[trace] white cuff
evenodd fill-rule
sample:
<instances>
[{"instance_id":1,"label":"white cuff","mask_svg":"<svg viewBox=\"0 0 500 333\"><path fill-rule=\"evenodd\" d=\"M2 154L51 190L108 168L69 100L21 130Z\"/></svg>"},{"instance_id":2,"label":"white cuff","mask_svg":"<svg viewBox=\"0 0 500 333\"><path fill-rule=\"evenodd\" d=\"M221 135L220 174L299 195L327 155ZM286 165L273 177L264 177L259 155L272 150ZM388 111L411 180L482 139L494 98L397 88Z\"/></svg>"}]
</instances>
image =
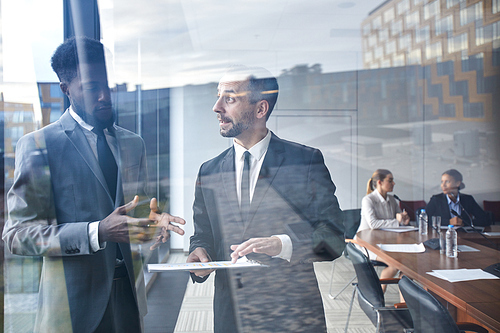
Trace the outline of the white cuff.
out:
<instances>
[{"instance_id":1,"label":"white cuff","mask_svg":"<svg viewBox=\"0 0 500 333\"><path fill-rule=\"evenodd\" d=\"M281 234L283 235L274 235L272 236L277 237L281 240L282 246L281 252L276 256L272 257L275 258L280 258L286 260L290 262L292 255L293 249L293 245L290 237L286 234Z\"/></svg>"},{"instance_id":2,"label":"white cuff","mask_svg":"<svg viewBox=\"0 0 500 333\"><path fill-rule=\"evenodd\" d=\"M89 223L88 231L89 235L89 241L93 252L96 252L105 248L106 244L106 242L102 242L102 247L100 243L99 244L98 233L99 221L95 221L97 222L93 222Z\"/></svg>"}]
</instances>

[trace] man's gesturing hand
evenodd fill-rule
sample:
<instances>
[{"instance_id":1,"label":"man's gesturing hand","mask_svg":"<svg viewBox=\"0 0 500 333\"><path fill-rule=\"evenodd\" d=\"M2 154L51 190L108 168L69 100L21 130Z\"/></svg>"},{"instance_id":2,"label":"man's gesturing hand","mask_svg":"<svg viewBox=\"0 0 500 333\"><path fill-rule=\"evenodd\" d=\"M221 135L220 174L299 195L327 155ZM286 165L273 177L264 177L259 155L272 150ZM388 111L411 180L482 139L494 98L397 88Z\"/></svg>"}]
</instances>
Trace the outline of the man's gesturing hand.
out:
<instances>
[{"instance_id":1,"label":"man's gesturing hand","mask_svg":"<svg viewBox=\"0 0 500 333\"><path fill-rule=\"evenodd\" d=\"M109 215L100 222L98 232L99 242L110 241L120 243L142 243L151 240L155 232L154 224L155 223L146 218L133 218L127 215L127 213L136 207L140 198L136 195L133 200L126 204L117 208ZM148 227L152 225L154 226L152 228Z\"/></svg>"},{"instance_id":2,"label":"man's gesturing hand","mask_svg":"<svg viewBox=\"0 0 500 333\"><path fill-rule=\"evenodd\" d=\"M169 239L170 235L169 230L177 233L180 235L184 235L184 230L177 226L171 223L172 222L180 224L185 226L185 220L179 217L173 216L167 213L160 213L158 209L157 203L157 199L153 198L150 202L150 212L149 219L156 222L156 226L160 228L160 233L157 237L155 243L149 249L153 250Z\"/></svg>"},{"instance_id":3,"label":"man's gesturing hand","mask_svg":"<svg viewBox=\"0 0 500 333\"><path fill-rule=\"evenodd\" d=\"M234 251L231 254L231 262L235 263L239 257L241 257L253 252L254 253L260 253L265 254L269 256L275 256L281 253L282 245L281 239L275 236L270 237L252 238L238 245L231 245L230 249Z\"/></svg>"}]
</instances>

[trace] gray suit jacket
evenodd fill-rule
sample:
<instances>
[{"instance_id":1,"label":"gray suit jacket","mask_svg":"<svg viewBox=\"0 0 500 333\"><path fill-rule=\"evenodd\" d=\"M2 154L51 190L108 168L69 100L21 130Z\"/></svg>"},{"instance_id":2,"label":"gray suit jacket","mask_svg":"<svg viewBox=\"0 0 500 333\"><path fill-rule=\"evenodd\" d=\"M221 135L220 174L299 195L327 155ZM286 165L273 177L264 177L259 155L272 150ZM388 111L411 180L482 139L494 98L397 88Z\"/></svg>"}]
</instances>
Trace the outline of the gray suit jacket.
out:
<instances>
[{"instance_id":1,"label":"gray suit jacket","mask_svg":"<svg viewBox=\"0 0 500 333\"><path fill-rule=\"evenodd\" d=\"M290 262L265 255L252 254L247 256L270 266L265 268L217 270L215 278L214 323L216 332L272 332L284 331L297 332L325 332L326 328L322 303L313 268L313 261L318 259L312 249L313 232L321 225L329 229L339 242L343 244L344 232L342 213L335 195L335 187L319 150L283 140L273 134L259 175L247 221L241 219L236 191L234 159L234 151L232 147L201 166L196 184L194 210L195 234L191 237L190 252L199 247L205 248L213 260L229 260L230 245L240 243L253 237L266 237L278 234L289 234L293 244L293 254ZM199 283L204 280L195 278Z\"/></svg>"},{"instance_id":2,"label":"gray suit jacket","mask_svg":"<svg viewBox=\"0 0 500 333\"><path fill-rule=\"evenodd\" d=\"M13 254L43 256L43 267L40 285L39 304L34 331L47 332L91 332L97 327L103 315L110 296L116 256L116 243L108 242L105 249L94 253L89 243L88 226L90 222L102 220L120 205L133 199L135 193L146 197L146 159L144 142L139 136L115 125L114 132L118 145L118 187L115 203L111 198L97 160L81 128L69 113L65 112L58 121L40 130L23 136L17 144L14 183L8 194L8 206L9 216L4 229L3 236L6 246ZM136 284L133 288L141 315L145 314L145 291L140 256L134 255L129 244L119 244L124 257L130 280Z\"/></svg>"}]
</instances>

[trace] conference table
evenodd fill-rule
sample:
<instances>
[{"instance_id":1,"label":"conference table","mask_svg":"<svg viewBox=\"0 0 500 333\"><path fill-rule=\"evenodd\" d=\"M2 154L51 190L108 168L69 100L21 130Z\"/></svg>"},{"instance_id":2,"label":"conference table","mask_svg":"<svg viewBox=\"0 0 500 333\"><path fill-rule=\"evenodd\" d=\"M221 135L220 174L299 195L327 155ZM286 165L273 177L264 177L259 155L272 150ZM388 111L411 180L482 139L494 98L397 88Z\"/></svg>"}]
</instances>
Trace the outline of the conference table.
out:
<instances>
[{"instance_id":1,"label":"conference table","mask_svg":"<svg viewBox=\"0 0 500 333\"><path fill-rule=\"evenodd\" d=\"M424 253L413 253L387 252L380 249L376 244L409 244L422 243L428 239L439 237L435 231L430 232L426 235L420 235L418 230L401 233L381 230L364 230L357 233L356 238L357 243L373 252L388 264L397 268L408 277L418 282L440 300L448 309L457 322L475 322L485 327L491 332L500 332L500 279L477 280L460 282L449 282L426 273L433 270L442 269L483 269L489 266L500 262L500 251L490 247L484 246L476 242L465 234L459 233L458 244L471 246L480 252L459 252L458 258L448 258L438 250L434 250L426 247Z\"/></svg>"}]
</instances>

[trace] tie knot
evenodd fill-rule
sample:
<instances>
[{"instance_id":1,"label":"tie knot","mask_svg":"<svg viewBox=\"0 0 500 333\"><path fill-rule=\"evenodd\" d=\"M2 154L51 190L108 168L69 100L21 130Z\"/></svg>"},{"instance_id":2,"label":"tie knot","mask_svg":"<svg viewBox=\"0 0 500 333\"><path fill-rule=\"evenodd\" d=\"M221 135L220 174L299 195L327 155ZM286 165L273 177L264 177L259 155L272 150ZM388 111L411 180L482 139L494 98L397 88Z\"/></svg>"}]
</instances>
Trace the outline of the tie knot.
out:
<instances>
[{"instance_id":1,"label":"tie knot","mask_svg":"<svg viewBox=\"0 0 500 333\"><path fill-rule=\"evenodd\" d=\"M93 132L99 136L104 136L104 133L102 128L99 128L95 127L92 129L92 133Z\"/></svg>"},{"instance_id":2,"label":"tie knot","mask_svg":"<svg viewBox=\"0 0 500 333\"><path fill-rule=\"evenodd\" d=\"M244 153L244 157L245 161L249 161L250 159L251 153L250 155L249 151L245 151Z\"/></svg>"}]
</instances>

